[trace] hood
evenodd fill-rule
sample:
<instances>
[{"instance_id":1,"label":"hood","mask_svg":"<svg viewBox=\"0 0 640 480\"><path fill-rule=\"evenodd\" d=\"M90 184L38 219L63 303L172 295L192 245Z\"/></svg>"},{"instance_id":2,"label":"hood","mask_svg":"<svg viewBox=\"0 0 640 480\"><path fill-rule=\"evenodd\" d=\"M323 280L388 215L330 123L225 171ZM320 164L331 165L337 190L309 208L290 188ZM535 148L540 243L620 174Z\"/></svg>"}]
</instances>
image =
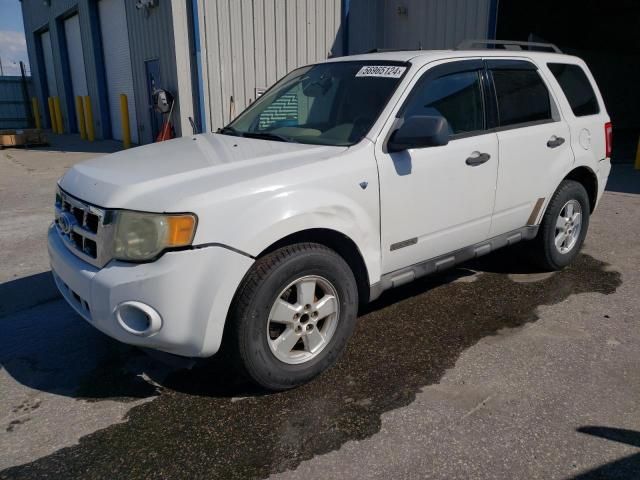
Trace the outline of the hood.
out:
<instances>
[{"instance_id":1,"label":"hood","mask_svg":"<svg viewBox=\"0 0 640 480\"><path fill-rule=\"evenodd\" d=\"M202 134L139 147L92 159L75 165L62 178L59 183L62 189L70 194L95 205L106 208L122 208L158 212L180 211L178 206L192 196L248 182L328 158L345 151L345 147L321 146L254 139L215 134Z\"/></svg>"}]
</instances>

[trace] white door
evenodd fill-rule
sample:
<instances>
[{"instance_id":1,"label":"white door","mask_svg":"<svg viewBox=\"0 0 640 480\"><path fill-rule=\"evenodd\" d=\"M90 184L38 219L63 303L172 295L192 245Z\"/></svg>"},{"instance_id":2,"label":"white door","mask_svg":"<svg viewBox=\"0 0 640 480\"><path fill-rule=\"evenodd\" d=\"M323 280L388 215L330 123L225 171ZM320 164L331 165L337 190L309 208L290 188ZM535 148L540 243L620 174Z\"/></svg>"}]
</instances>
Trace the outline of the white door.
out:
<instances>
[{"instance_id":1,"label":"white door","mask_svg":"<svg viewBox=\"0 0 640 480\"><path fill-rule=\"evenodd\" d=\"M104 57L109 108L113 138L119 140L123 139L121 121L120 94L127 94L129 117L131 136L133 143L138 143L137 125L132 68L131 63L125 5L124 0L100 0L98 4L101 33Z\"/></svg>"},{"instance_id":2,"label":"white door","mask_svg":"<svg viewBox=\"0 0 640 480\"><path fill-rule=\"evenodd\" d=\"M83 52L82 41L80 31L79 15L75 15L65 20L64 25L71 77L72 89L74 97L79 96L84 96L88 95L85 66Z\"/></svg>"},{"instance_id":3,"label":"white door","mask_svg":"<svg viewBox=\"0 0 640 480\"><path fill-rule=\"evenodd\" d=\"M528 224L534 224L544 209L540 207L548 203L559 182L574 160L570 144L570 133L568 125L561 117L558 109L535 65L527 61L503 60L487 60L492 74L496 95L499 124L498 135L500 157L495 208L490 235L495 236L523 227Z\"/></svg>"},{"instance_id":4,"label":"white door","mask_svg":"<svg viewBox=\"0 0 640 480\"><path fill-rule=\"evenodd\" d=\"M48 96L58 96L54 67L53 54L51 42L50 32L47 31L41 34L41 38L42 50L44 61L45 72L48 90Z\"/></svg>"},{"instance_id":5,"label":"white door","mask_svg":"<svg viewBox=\"0 0 640 480\"><path fill-rule=\"evenodd\" d=\"M449 124L450 138L448 145L406 150L402 152L377 154L380 180L383 274L481 242L488 237L494 203L498 161L498 148L497 135L487 130L483 93L483 63L479 59L444 63L428 70L415 86L397 116L405 120L412 116L444 117Z\"/></svg>"}]
</instances>

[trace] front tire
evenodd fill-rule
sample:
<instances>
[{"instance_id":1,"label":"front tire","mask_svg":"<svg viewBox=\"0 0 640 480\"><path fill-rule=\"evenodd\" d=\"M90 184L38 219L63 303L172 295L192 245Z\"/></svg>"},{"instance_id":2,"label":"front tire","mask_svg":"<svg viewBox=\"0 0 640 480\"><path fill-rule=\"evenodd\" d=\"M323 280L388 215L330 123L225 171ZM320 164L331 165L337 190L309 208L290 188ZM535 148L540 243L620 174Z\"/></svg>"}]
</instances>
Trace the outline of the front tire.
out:
<instances>
[{"instance_id":1,"label":"front tire","mask_svg":"<svg viewBox=\"0 0 640 480\"><path fill-rule=\"evenodd\" d=\"M336 252L319 244L302 243L281 248L259 258L244 278L236 294L229 317L230 350L235 353L236 362L252 381L269 390L284 390L306 383L335 364L344 350L355 325L358 302L357 286L353 273L345 261Z\"/></svg>"},{"instance_id":2,"label":"front tire","mask_svg":"<svg viewBox=\"0 0 640 480\"><path fill-rule=\"evenodd\" d=\"M559 270L570 264L578 254L582 246L588 230L590 213L590 207L588 195L582 184L572 180L564 180L554 194L543 217L536 239L532 242L531 251L533 259L537 265L546 270L551 271Z\"/></svg>"}]
</instances>

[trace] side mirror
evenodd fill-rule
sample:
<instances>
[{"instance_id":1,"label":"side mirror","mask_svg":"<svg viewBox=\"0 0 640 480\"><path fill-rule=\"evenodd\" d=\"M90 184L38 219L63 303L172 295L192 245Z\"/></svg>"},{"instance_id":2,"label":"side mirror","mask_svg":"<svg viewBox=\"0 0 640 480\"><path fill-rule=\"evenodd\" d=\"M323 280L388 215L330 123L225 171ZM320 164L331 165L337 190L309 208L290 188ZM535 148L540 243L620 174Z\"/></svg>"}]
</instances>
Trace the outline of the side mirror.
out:
<instances>
[{"instance_id":1,"label":"side mirror","mask_svg":"<svg viewBox=\"0 0 640 480\"><path fill-rule=\"evenodd\" d=\"M405 120L403 124L393 132L387 144L387 149L390 153L403 151L412 148L420 148L436 146L443 146L448 144L450 135L448 123L445 118L438 116L411 116Z\"/></svg>"}]
</instances>

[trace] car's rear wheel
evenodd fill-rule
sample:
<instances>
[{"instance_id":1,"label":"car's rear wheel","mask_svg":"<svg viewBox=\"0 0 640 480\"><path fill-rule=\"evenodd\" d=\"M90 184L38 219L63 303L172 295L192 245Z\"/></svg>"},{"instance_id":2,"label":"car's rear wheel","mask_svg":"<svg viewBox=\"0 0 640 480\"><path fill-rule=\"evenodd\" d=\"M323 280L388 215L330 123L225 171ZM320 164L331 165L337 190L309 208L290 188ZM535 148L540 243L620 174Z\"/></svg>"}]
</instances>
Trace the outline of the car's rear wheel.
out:
<instances>
[{"instance_id":1,"label":"car's rear wheel","mask_svg":"<svg viewBox=\"0 0 640 480\"><path fill-rule=\"evenodd\" d=\"M542 268L546 270L559 270L570 264L578 254L586 236L589 224L590 207L588 195L582 184L571 180L564 180L554 194L543 217L536 239L531 243L533 260Z\"/></svg>"},{"instance_id":2,"label":"car's rear wheel","mask_svg":"<svg viewBox=\"0 0 640 480\"><path fill-rule=\"evenodd\" d=\"M355 325L358 301L356 281L347 263L335 252L321 245L309 243L303 243L280 248L257 260L244 279L236 295L229 318L230 348L235 354L236 360L251 379L262 387L272 390L288 389L309 381L333 365L343 351Z\"/></svg>"}]
</instances>

